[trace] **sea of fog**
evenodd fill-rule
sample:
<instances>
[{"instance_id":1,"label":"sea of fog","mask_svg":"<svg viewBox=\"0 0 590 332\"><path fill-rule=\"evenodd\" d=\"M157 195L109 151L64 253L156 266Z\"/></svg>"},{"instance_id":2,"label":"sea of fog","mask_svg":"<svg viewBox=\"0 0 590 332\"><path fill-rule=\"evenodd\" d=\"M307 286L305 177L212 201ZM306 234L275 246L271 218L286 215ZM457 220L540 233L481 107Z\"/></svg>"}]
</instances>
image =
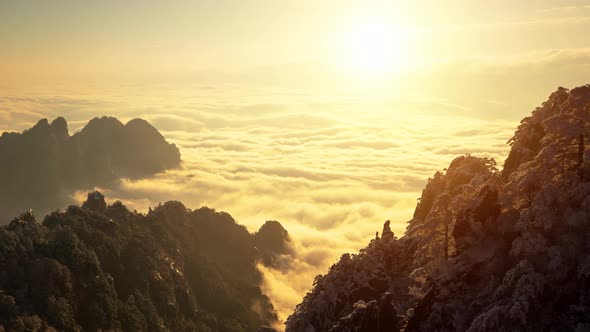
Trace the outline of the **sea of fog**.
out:
<instances>
[{"instance_id":1,"label":"sea of fog","mask_svg":"<svg viewBox=\"0 0 590 332\"><path fill-rule=\"evenodd\" d=\"M404 234L406 223L412 216L416 201L429 176L447 166L453 158L464 153L495 158L501 166L508 150L507 143L517 125L516 121L484 118L469 110L444 100L402 95L392 99L385 94L313 93L300 89L272 88L245 88L238 85L173 85L153 84L149 87L130 84L111 87L47 87L43 89L10 91L0 95L0 130L22 130L30 127L40 119L65 116L71 133L81 129L88 120L97 116L115 116L124 122L137 117L144 118L160 130L166 139L180 147L184 167L148 179L121 182L117 189L103 189L108 201L121 200L130 208L144 211L160 202L180 199L189 209L205 206L228 212L253 233L267 220L278 220L290 232L297 254L287 272L264 269L266 291L284 319L311 286L314 275L326 273L328 268L344 252L354 252L365 246L388 218L392 223L392 229L398 237ZM72 202L80 202L85 196L84 192L72 193Z\"/></svg>"}]
</instances>

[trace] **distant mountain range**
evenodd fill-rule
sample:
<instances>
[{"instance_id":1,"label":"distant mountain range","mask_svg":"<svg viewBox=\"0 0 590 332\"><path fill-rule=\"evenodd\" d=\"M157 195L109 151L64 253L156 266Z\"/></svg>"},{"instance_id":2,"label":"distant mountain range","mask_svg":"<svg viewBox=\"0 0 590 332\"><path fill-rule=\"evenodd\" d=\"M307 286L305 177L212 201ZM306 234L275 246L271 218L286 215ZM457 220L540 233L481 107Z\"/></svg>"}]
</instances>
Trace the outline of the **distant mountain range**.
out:
<instances>
[{"instance_id":1,"label":"distant mountain range","mask_svg":"<svg viewBox=\"0 0 590 332\"><path fill-rule=\"evenodd\" d=\"M180 152L174 144L169 144L159 132L145 120L135 119L125 124L112 117L94 118L80 131L70 136L65 118L59 117L50 123L45 118L30 129L21 133L5 132L0 137L0 220L7 220L30 208L39 214L44 214L56 208L66 206L72 202L70 196L74 191L92 189L97 186L106 187L123 178L142 178L169 169L179 167L181 163Z\"/></svg>"},{"instance_id":2,"label":"distant mountain range","mask_svg":"<svg viewBox=\"0 0 590 332\"><path fill-rule=\"evenodd\" d=\"M590 331L590 151L586 148L590 131L590 84L570 90L561 87L528 117L523 119L510 143L512 147L503 169L498 170L493 160L466 155L456 158L444 172L436 172L423 191L413 217L408 223L406 234L398 239L390 230L388 221L384 226L382 234L356 255L344 254L326 275L316 277L313 287L286 322L287 332L330 331L334 332L427 331Z\"/></svg>"}]
</instances>

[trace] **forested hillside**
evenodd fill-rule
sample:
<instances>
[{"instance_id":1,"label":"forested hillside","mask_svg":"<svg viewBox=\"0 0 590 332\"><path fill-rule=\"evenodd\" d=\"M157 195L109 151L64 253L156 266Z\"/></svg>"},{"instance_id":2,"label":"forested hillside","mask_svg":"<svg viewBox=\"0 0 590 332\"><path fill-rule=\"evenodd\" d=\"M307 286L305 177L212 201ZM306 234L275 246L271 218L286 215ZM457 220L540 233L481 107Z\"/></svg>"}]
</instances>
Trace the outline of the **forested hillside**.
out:
<instances>
[{"instance_id":1,"label":"forested hillside","mask_svg":"<svg viewBox=\"0 0 590 332\"><path fill-rule=\"evenodd\" d=\"M424 189L403 238L395 237L386 221L382 234L356 255L344 254L325 276L317 276L312 289L287 321L287 331L524 331L589 331L590 326L590 151L587 146L590 129L590 84L571 90L560 88L529 117L524 119L510 142L512 148L502 171L498 170L493 160L468 156L457 157L444 172L436 172Z\"/></svg>"},{"instance_id":2,"label":"forested hillside","mask_svg":"<svg viewBox=\"0 0 590 332\"><path fill-rule=\"evenodd\" d=\"M271 228L278 231L279 238L273 238L273 232L263 231L253 235L226 213L213 210L205 207L192 211L179 202L171 201L157 206L146 215L130 211L119 201L108 206L100 193L92 192L82 207L72 205L63 212L54 212L41 221L31 213L26 213L0 228L0 331L255 331L258 327L275 323L277 316L269 300L260 290L261 276L255 265L259 260L272 262L274 247L284 248L290 237L278 222L271 222Z\"/></svg>"}]
</instances>

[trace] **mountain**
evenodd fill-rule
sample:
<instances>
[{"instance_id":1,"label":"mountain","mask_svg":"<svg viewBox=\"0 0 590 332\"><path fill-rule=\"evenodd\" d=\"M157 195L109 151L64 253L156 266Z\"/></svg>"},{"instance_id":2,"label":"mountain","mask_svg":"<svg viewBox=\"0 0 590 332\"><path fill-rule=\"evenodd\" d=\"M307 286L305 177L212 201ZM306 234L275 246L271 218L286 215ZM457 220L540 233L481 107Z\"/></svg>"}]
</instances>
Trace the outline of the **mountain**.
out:
<instances>
[{"instance_id":1,"label":"mountain","mask_svg":"<svg viewBox=\"0 0 590 332\"><path fill-rule=\"evenodd\" d=\"M5 132L0 137L0 155L3 159L0 164L0 219L6 220L30 208L42 214L71 203L70 195L77 190L91 189L97 186L106 187L113 185L122 178L143 178L170 169L179 167L181 162L179 149L173 144L169 144L159 132L145 120L135 119L125 124L112 117L93 118L80 132L69 135L67 121L60 116L50 123L47 119L40 120L35 126L21 133Z\"/></svg>"},{"instance_id":2,"label":"mountain","mask_svg":"<svg viewBox=\"0 0 590 332\"><path fill-rule=\"evenodd\" d=\"M277 221L266 221L257 232L253 234L254 239L254 243L261 254L262 261L266 266L281 270L288 270L290 261L289 257L295 254L294 250L291 246L291 239L286 229Z\"/></svg>"},{"instance_id":3,"label":"mountain","mask_svg":"<svg viewBox=\"0 0 590 332\"><path fill-rule=\"evenodd\" d=\"M373 240L356 255L344 254L326 275L316 277L313 287L286 322L286 331L590 331L590 151L586 148L590 126L590 84L570 90L561 87L528 117L524 119L509 142L512 147L502 171L498 170L493 160L466 155L456 158L444 172L436 172L424 189L412 219L408 223L406 234L399 238L394 236L386 222L381 236Z\"/></svg>"},{"instance_id":4,"label":"mountain","mask_svg":"<svg viewBox=\"0 0 590 332\"><path fill-rule=\"evenodd\" d=\"M256 266L257 262L273 256L273 246L266 246L263 254L256 246L262 236L251 234L228 214L205 207L192 211L179 202L173 201L158 205L146 215L130 211L119 201L107 206L102 194L93 191L81 207L71 206L64 212L52 212L39 224L31 212L26 213L0 228L0 331L254 331L261 326L278 322L274 308L260 288L262 277ZM272 239L273 233L263 229L283 229L278 222L273 221L255 234L263 234L266 242L275 244L278 249L285 247L284 238Z\"/></svg>"}]
</instances>

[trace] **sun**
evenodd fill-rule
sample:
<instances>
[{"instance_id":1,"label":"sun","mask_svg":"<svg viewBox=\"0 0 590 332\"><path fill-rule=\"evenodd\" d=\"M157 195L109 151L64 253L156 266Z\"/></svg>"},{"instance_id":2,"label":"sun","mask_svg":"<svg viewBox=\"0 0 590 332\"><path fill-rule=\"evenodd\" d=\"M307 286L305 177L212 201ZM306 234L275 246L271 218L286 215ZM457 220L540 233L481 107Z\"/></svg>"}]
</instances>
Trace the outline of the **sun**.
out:
<instances>
[{"instance_id":1,"label":"sun","mask_svg":"<svg viewBox=\"0 0 590 332\"><path fill-rule=\"evenodd\" d=\"M342 35L341 42L340 59L339 64L345 71L366 76L386 76L402 70L407 67L410 59L409 45L410 35L406 29L384 22L366 22L351 27Z\"/></svg>"}]
</instances>

